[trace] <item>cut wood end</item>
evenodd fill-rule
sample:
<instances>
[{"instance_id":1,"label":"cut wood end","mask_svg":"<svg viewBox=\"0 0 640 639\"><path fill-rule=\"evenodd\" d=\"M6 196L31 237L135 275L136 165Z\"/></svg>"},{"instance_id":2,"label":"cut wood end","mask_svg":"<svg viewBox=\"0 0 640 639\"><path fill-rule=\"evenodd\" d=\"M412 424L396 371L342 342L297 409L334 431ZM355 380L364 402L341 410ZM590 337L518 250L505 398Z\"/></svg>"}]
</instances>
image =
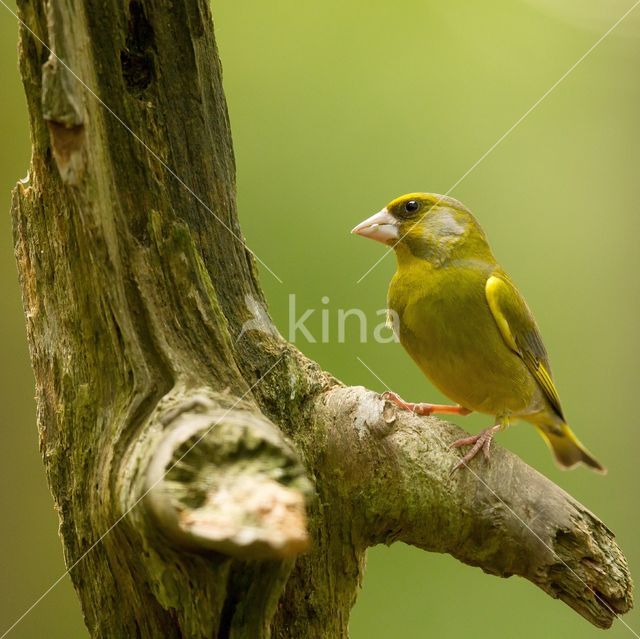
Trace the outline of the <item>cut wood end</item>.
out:
<instances>
[{"instance_id":1,"label":"cut wood end","mask_svg":"<svg viewBox=\"0 0 640 639\"><path fill-rule=\"evenodd\" d=\"M283 486L277 482L263 477L239 477L233 482L209 493L205 502L196 509L182 511L178 523L185 533L198 540L200 545L229 554L255 558L291 557L307 550L309 546L304 496L298 491Z\"/></svg>"},{"instance_id":2,"label":"cut wood end","mask_svg":"<svg viewBox=\"0 0 640 639\"><path fill-rule=\"evenodd\" d=\"M296 455L273 424L259 413L241 409L221 409L213 396L198 391L176 401L164 402L155 418L163 431L146 474L145 502L155 522L155 527L180 546L197 551L210 550L245 559L278 559L294 556L308 549L310 542L307 529L306 502L313 493L313 487Z\"/></svg>"}]
</instances>

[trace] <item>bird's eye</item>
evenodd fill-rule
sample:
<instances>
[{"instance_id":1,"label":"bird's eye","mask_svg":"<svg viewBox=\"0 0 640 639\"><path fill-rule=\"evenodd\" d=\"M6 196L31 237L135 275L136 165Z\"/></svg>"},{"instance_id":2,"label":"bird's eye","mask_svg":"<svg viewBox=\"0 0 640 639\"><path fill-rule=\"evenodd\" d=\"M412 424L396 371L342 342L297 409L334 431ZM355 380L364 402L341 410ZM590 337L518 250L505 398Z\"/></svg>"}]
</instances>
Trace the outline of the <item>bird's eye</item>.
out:
<instances>
[{"instance_id":1,"label":"bird's eye","mask_svg":"<svg viewBox=\"0 0 640 639\"><path fill-rule=\"evenodd\" d=\"M411 199L413 200L408 200L405 204L404 208L407 213L413 213L417 211L420 207L420 203L416 200Z\"/></svg>"}]
</instances>

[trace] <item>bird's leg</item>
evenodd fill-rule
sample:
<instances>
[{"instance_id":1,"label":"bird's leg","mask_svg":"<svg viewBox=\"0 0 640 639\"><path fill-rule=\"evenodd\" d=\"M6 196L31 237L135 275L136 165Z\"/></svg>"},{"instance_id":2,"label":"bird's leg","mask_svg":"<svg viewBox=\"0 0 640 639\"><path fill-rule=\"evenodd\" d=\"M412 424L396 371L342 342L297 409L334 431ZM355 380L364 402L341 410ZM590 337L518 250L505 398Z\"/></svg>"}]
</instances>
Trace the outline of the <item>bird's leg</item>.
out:
<instances>
[{"instance_id":1,"label":"bird's leg","mask_svg":"<svg viewBox=\"0 0 640 639\"><path fill-rule=\"evenodd\" d=\"M464 466L482 450L486 460L488 460L490 455L490 446L494 433L503 429L506 425L499 423L491 427L482 430L479 434L459 439L453 442L450 446L451 448L471 445L472 447L453 468L451 472L453 472Z\"/></svg>"},{"instance_id":2,"label":"bird's leg","mask_svg":"<svg viewBox=\"0 0 640 639\"><path fill-rule=\"evenodd\" d=\"M410 411L420 415L445 414L452 414L467 415L471 413L471 410L461 406L437 404L425 403L417 403L405 402L400 396L395 393L389 391L382 394L382 398L390 401L404 410Z\"/></svg>"}]
</instances>

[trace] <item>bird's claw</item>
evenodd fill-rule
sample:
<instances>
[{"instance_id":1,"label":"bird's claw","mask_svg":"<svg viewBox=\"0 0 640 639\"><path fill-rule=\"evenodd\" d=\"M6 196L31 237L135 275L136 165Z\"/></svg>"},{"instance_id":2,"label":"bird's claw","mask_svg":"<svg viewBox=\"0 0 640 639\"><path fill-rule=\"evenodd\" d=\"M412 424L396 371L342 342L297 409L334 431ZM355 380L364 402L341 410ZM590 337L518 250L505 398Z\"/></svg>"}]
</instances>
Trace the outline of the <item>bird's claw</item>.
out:
<instances>
[{"instance_id":1,"label":"bird's claw","mask_svg":"<svg viewBox=\"0 0 640 639\"><path fill-rule=\"evenodd\" d=\"M450 405L426 403L414 403L404 401L400 396L393 392L387 391L380 396L393 403L402 409L421 416L430 416L434 414L450 414L467 415L472 412L471 410L459 405Z\"/></svg>"},{"instance_id":2,"label":"bird's claw","mask_svg":"<svg viewBox=\"0 0 640 639\"><path fill-rule=\"evenodd\" d=\"M381 396L382 398L391 402L402 409L421 416L428 416L433 414L434 410L434 405L426 403L417 403L407 402L401 398L398 394L391 391L386 391Z\"/></svg>"},{"instance_id":3,"label":"bird's claw","mask_svg":"<svg viewBox=\"0 0 640 639\"><path fill-rule=\"evenodd\" d=\"M459 439L450 444L450 448L456 448L471 445L472 447L458 462L452 469L451 473L466 465L472 459L482 450L485 460L488 461L490 457L490 447L492 439L494 433L502 427L499 425L495 425L480 432L479 434Z\"/></svg>"}]
</instances>

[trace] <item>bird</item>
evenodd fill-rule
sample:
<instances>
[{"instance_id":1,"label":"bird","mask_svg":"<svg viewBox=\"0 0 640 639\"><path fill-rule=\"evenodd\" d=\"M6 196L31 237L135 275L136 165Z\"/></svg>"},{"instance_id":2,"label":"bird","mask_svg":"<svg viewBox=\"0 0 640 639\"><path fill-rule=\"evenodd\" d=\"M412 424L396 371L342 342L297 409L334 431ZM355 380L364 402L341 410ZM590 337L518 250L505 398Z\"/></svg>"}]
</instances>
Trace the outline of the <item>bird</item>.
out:
<instances>
[{"instance_id":1,"label":"bird","mask_svg":"<svg viewBox=\"0 0 640 639\"><path fill-rule=\"evenodd\" d=\"M474 411L493 416L495 422L478 434L456 440L451 447L470 447L452 470L466 466L481 450L488 462L493 435L518 419L534 425L552 451L560 468L571 468L581 463L604 474L606 470L581 443L567 424L553 378L547 352L532 312L513 282L496 260L483 230L471 211L458 200L444 195L416 192L397 197L381 210L357 225L351 232L394 248L397 260L397 269L389 285L387 303L400 343L425 375L454 405L407 402L390 390L382 396L401 408L421 415L442 414L467 415Z\"/></svg>"}]
</instances>

